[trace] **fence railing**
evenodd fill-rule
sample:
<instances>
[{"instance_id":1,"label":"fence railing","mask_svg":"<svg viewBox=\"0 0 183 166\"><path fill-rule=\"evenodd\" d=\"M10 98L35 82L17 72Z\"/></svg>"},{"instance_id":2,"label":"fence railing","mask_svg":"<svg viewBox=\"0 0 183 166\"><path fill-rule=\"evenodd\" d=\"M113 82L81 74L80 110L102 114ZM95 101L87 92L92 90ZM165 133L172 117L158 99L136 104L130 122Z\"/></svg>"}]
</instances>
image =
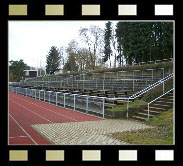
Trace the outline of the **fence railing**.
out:
<instances>
[{"instance_id":1,"label":"fence railing","mask_svg":"<svg viewBox=\"0 0 183 166\"><path fill-rule=\"evenodd\" d=\"M164 95L165 91L165 88L164 83L168 80L174 76L174 73L171 74L145 88L137 93L129 97L123 97L113 98L105 97L93 96L85 95L73 94L69 93L57 92L42 90L26 88L9 86L9 90L18 94L20 94L31 97L51 103L55 103L57 105L61 105L64 107L69 106L67 107L71 107L75 110L77 108L81 110L85 110L86 113L90 112L94 112L101 115L104 119L105 107L105 99L116 100L126 100L127 102L127 117L128 119L129 104L130 100L134 100L139 97L158 86L163 85L163 86L162 90ZM83 102L85 106L83 108Z\"/></svg>"},{"instance_id":2,"label":"fence railing","mask_svg":"<svg viewBox=\"0 0 183 166\"><path fill-rule=\"evenodd\" d=\"M67 76L69 77L61 76L43 77L44 78L37 77L33 79L28 80L25 82L33 82L44 81L48 83L55 82L63 82L67 84L79 80L106 80L110 79L115 80L127 78L125 79L150 79L148 80L152 79L152 80L157 77L162 78L163 78L164 72L165 71L160 68L158 69L149 69L137 70L125 71L107 72L99 73L85 74L81 74L74 76Z\"/></svg>"},{"instance_id":3,"label":"fence railing","mask_svg":"<svg viewBox=\"0 0 183 166\"><path fill-rule=\"evenodd\" d=\"M58 92L42 90L26 88L9 86L9 91L14 93L19 94L39 100L47 102L50 104L51 103L62 106L65 108L71 108L75 111L76 109L80 111L84 112L87 114L93 114L100 117L104 118L105 110L105 99L106 97L91 96L87 95L83 95L67 93Z\"/></svg>"},{"instance_id":4,"label":"fence railing","mask_svg":"<svg viewBox=\"0 0 183 166\"><path fill-rule=\"evenodd\" d=\"M121 79L117 80L78 80L71 82L67 84L65 82L53 81L52 83L48 83L43 81L30 82L25 84L20 85L23 87L38 87L43 89L44 88L60 88L81 89L106 89L119 92L120 91L138 91L145 88L146 87L157 81L157 79L152 80L136 79Z\"/></svg>"},{"instance_id":5,"label":"fence railing","mask_svg":"<svg viewBox=\"0 0 183 166\"><path fill-rule=\"evenodd\" d=\"M174 76L174 73L173 73L169 75L160 80L153 84L140 91L129 97L115 98L109 98L112 100L126 100L127 102L127 116L128 118L129 104L130 100L134 100L139 97L153 89L162 84L163 85L162 92L164 95L165 91L165 82L171 78L175 77Z\"/></svg>"},{"instance_id":6,"label":"fence railing","mask_svg":"<svg viewBox=\"0 0 183 166\"><path fill-rule=\"evenodd\" d=\"M173 58L169 58L167 59L157 60L144 62L134 63L136 62L132 63L132 66L139 65L139 66L142 65L155 64L159 63L163 63L171 61L173 62ZM127 66L129 66L128 64Z\"/></svg>"}]
</instances>

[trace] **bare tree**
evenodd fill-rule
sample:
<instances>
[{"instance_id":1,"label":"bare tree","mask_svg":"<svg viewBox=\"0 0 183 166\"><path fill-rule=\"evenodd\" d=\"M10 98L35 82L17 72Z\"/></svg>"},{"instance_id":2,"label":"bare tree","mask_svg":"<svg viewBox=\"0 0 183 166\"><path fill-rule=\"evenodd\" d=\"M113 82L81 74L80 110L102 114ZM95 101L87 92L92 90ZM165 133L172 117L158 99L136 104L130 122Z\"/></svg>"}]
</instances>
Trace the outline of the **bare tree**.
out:
<instances>
[{"instance_id":1,"label":"bare tree","mask_svg":"<svg viewBox=\"0 0 183 166\"><path fill-rule=\"evenodd\" d=\"M97 26L91 25L89 29L87 28L82 28L79 30L79 34L82 42L86 45L88 50L90 61L90 65L92 69L95 69L95 67L97 64L98 59L102 58L100 56L100 52L101 52L100 50L102 46L103 42L103 33L104 33L102 29L101 28Z\"/></svg>"}]
</instances>

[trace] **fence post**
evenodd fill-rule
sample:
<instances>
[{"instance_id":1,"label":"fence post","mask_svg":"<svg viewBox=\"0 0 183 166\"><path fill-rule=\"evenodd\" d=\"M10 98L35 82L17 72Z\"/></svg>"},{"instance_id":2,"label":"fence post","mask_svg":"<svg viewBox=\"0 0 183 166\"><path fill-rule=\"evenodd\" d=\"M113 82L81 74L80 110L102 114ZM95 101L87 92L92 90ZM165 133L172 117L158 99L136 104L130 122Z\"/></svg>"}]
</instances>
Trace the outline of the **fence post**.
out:
<instances>
[{"instance_id":1,"label":"fence post","mask_svg":"<svg viewBox=\"0 0 183 166\"><path fill-rule=\"evenodd\" d=\"M86 112L88 115L88 94L86 97Z\"/></svg>"},{"instance_id":2,"label":"fence post","mask_svg":"<svg viewBox=\"0 0 183 166\"><path fill-rule=\"evenodd\" d=\"M57 91L56 93L56 107L57 105Z\"/></svg>"},{"instance_id":3,"label":"fence post","mask_svg":"<svg viewBox=\"0 0 183 166\"><path fill-rule=\"evenodd\" d=\"M40 99L40 89L39 91L39 101Z\"/></svg>"},{"instance_id":4,"label":"fence post","mask_svg":"<svg viewBox=\"0 0 183 166\"><path fill-rule=\"evenodd\" d=\"M35 100L36 98L36 88L35 90Z\"/></svg>"},{"instance_id":5,"label":"fence post","mask_svg":"<svg viewBox=\"0 0 183 166\"><path fill-rule=\"evenodd\" d=\"M128 115L129 103L129 99L128 97L127 108L127 119L129 115Z\"/></svg>"},{"instance_id":6,"label":"fence post","mask_svg":"<svg viewBox=\"0 0 183 166\"><path fill-rule=\"evenodd\" d=\"M104 89L104 79L103 81L103 91Z\"/></svg>"},{"instance_id":7,"label":"fence post","mask_svg":"<svg viewBox=\"0 0 183 166\"><path fill-rule=\"evenodd\" d=\"M49 93L49 105L50 103L50 91Z\"/></svg>"},{"instance_id":8,"label":"fence post","mask_svg":"<svg viewBox=\"0 0 183 166\"><path fill-rule=\"evenodd\" d=\"M76 94L74 94L74 112L75 110L75 98Z\"/></svg>"},{"instance_id":9,"label":"fence post","mask_svg":"<svg viewBox=\"0 0 183 166\"><path fill-rule=\"evenodd\" d=\"M104 117L105 109L104 105L105 107L105 98L103 98L103 103L102 107L103 119Z\"/></svg>"},{"instance_id":10,"label":"fence post","mask_svg":"<svg viewBox=\"0 0 183 166\"><path fill-rule=\"evenodd\" d=\"M113 90L113 80L111 80L112 84L111 82L112 88L112 92Z\"/></svg>"},{"instance_id":11,"label":"fence post","mask_svg":"<svg viewBox=\"0 0 183 166\"><path fill-rule=\"evenodd\" d=\"M149 119L149 102L148 104L148 121Z\"/></svg>"},{"instance_id":12,"label":"fence post","mask_svg":"<svg viewBox=\"0 0 183 166\"><path fill-rule=\"evenodd\" d=\"M134 90L134 70L133 72L133 92Z\"/></svg>"},{"instance_id":13,"label":"fence post","mask_svg":"<svg viewBox=\"0 0 183 166\"><path fill-rule=\"evenodd\" d=\"M45 100L45 89L44 91L44 102Z\"/></svg>"},{"instance_id":14,"label":"fence post","mask_svg":"<svg viewBox=\"0 0 183 166\"><path fill-rule=\"evenodd\" d=\"M27 87L26 89L26 97L27 95Z\"/></svg>"},{"instance_id":15,"label":"fence post","mask_svg":"<svg viewBox=\"0 0 183 166\"><path fill-rule=\"evenodd\" d=\"M64 94L64 109L65 107L65 92Z\"/></svg>"}]
</instances>

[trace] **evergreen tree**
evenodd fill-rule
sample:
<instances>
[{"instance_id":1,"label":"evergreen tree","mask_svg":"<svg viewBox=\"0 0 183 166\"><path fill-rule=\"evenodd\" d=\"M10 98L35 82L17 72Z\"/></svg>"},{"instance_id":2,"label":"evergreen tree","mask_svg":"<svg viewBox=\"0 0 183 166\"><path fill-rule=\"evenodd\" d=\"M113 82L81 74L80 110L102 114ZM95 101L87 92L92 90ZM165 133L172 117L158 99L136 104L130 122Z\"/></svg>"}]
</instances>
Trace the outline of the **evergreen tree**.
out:
<instances>
[{"instance_id":1,"label":"evergreen tree","mask_svg":"<svg viewBox=\"0 0 183 166\"><path fill-rule=\"evenodd\" d=\"M128 64L132 64L132 62L136 62L136 63L144 61L146 62L149 61L161 59L168 58L172 57L173 53L173 24L170 22L118 22L116 28L116 34L118 45L118 58L119 59L121 64L121 57L125 57L127 65ZM123 50L123 54L121 54L121 50Z\"/></svg>"},{"instance_id":2,"label":"evergreen tree","mask_svg":"<svg viewBox=\"0 0 183 166\"><path fill-rule=\"evenodd\" d=\"M53 72L53 74L55 70L59 69L61 58L60 54L56 46L52 46L50 50L49 51L48 55L46 57L46 72L50 74L51 73Z\"/></svg>"},{"instance_id":3,"label":"evergreen tree","mask_svg":"<svg viewBox=\"0 0 183 166\"><path fill-rule=\"evenodd\" d=\"M104 41L104 62L108 62L106 61L110 60L111 54L112 54L111 45L110 46L111 42L112 34L112 29L111 24L112 24L110 21L105 24L106 28L105 26ZM111 66L111 60L110 62L110 68Z\"/></svg>"}]
</instances>

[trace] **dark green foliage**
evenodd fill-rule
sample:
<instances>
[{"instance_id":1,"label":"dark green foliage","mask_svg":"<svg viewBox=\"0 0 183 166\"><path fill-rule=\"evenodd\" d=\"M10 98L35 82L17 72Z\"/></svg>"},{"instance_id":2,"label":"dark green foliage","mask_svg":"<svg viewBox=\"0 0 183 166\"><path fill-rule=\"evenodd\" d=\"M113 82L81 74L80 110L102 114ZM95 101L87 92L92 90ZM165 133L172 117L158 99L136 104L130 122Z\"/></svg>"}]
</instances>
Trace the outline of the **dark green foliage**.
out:
<instances>
[{"instance_id":1,"label":"dark green foliage","mask_svg":"<svg viewBox=\"0 0 183 166\"><path fill-rule=\"evenodd\" d=\"M106 23L105 26L107 27L105 27L104 42L104 62L107 62L109 60L112 53L111 47L110 43L111 44L112 33L112 29L111 24L112 24L110 21ZM111 61L110 64L111 66Z\"/></svg>"},{"instance_id":2,"label":"dark green foliage","mask_svg":"<svg viewBox=\"0 0 183 166\"><path fill-rule=\"evenodd\" d=\"M56 46L52 46L47 56L46 57L46 72L50 74L51 71L53 71L53 72L57 69L59 69L61 58L60 54Z\"/></svg>"},{"instance_id":3,"label":"dark green foliage","mask_svg":"<svg viewBox=\"0 0 183 166\"><path fill-rule=\"evenodd\" d=\"M156 60L161 60L167 58L172 58L173 56L173 23L171 22L118 22L116 29L116 34L118 45L118 60L120 60L121 56L124 55L127 64L132 64L132 62L138 63L139 62L144 62Z\"/></svg>"},{"instance_id":4,"label":"dark green foliage","mask_svg":"<svg viewBox=\"0 0 183 166\"><path fill-rule=\"evenodd\" d=\"M9 61L9 81L12 82L17 82L21 80L22 78L23 76L24 78L24 70L27 70L31 68L26 64L24 63L22 59L18 61L12 61L14 60Z\"/></svg>"}]
</instances>

